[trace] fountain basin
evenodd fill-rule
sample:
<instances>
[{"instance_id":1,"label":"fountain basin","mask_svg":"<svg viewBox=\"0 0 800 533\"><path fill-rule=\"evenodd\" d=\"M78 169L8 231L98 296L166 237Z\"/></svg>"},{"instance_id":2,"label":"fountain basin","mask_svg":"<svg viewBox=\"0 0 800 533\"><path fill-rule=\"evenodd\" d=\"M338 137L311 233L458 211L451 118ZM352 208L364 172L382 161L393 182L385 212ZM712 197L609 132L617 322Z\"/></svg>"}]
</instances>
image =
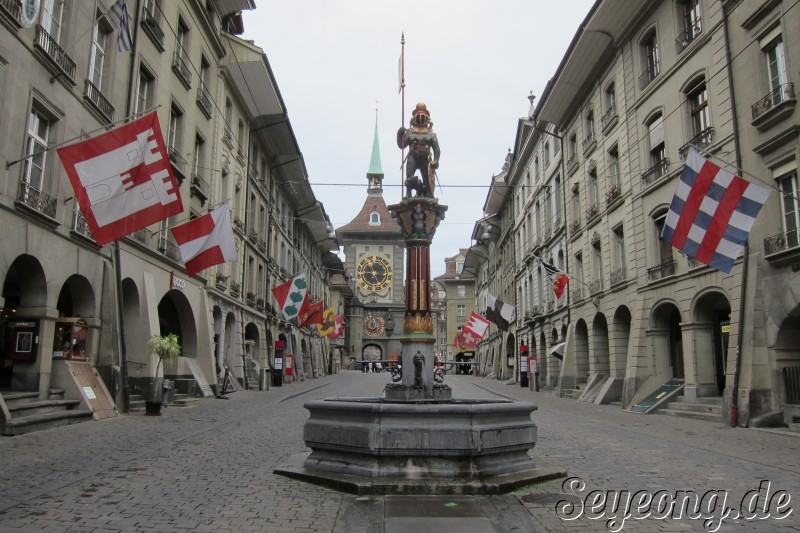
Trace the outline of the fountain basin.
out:
<instances>
[{"instance_id":1,"label":"fountain basin","mask_svg":"<svg viewBox=\"0 0 800 533\"><path fill-rule=\"evenodd\" d=\"M537 468L529 452L535 447L538 430L530 415L538 408L530 403L506 400L456 399L445 401L395 402L380 398L333 398L307 402L304 406L311 414L304 427L304 441L312 452L295 456L288 467L276 469L277 473L359 494L471 494L502 493L532 482L562 476L563 472L545 472Z\"/></svg>"}]
</instances>

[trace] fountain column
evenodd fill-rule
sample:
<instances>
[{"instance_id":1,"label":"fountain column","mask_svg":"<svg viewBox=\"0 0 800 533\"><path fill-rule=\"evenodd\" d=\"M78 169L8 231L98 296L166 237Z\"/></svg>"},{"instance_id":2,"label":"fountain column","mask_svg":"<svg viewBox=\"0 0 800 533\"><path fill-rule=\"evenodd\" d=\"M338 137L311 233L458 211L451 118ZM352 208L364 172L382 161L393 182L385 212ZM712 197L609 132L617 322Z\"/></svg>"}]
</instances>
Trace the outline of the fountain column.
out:
<instances>
[{"instance_id":1,"label":"fountain column","mask_svg":"<svg viewBox=\"0 0 800 533\"><path fill-rule=\"evenodd\" d=\"M385 399L397 401L446 400L451 398L450 388L436 383L434 371L436 362L434 352L436 340L430 309L430 246L437 227L444 217L447 207L439 204L436 199L427 197L407 197L398 204L388 206L389 211L400 226L406 246L405 314L401 356L401 382L388 385L385 391Z\"/></svg>"}]
</instances>

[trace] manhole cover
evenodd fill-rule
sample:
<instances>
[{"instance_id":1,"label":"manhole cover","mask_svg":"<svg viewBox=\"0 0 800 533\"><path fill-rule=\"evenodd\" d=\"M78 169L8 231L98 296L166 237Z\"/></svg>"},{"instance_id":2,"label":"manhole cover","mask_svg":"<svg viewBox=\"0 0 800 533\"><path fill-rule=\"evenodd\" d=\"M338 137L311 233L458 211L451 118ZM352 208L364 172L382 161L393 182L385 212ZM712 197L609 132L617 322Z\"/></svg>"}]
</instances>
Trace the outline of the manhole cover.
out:
<instances>
[{"instance_id":1,"label":"manhole cover","mask_svg":"<svg viewBox=\"0 0 800 533\"><path fill-rule=\"evenodd\" d=\"M569 495L558 493L532 493L520 497L523 502L537 505L548 506L552 506L563 502L564 503L570 502L577 505L580 501L580 497L573 495Z\"/></svg>"}]
</instances>

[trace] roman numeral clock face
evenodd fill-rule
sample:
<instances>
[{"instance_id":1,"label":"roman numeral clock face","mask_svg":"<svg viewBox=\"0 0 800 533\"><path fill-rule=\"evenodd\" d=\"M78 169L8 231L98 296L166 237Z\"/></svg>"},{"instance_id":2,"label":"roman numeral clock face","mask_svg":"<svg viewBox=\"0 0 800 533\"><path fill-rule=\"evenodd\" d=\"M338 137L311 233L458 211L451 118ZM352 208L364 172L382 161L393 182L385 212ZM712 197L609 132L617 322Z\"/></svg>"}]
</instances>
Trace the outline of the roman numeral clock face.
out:
<instances>
[{"instance_id":1,"label":"roman numeral clock face","mask_svg":"<svg viewBox=\"0 0 800 533\"><path fill-rule=\"evenodd\" d=\"M358 265L356 271L356 279L361 288L367 291L374 292L381 291L387 288L392 282L392 270L391 266L387 260L381 257L372 255L363 258Z\"/></svg>"}]
</instances>

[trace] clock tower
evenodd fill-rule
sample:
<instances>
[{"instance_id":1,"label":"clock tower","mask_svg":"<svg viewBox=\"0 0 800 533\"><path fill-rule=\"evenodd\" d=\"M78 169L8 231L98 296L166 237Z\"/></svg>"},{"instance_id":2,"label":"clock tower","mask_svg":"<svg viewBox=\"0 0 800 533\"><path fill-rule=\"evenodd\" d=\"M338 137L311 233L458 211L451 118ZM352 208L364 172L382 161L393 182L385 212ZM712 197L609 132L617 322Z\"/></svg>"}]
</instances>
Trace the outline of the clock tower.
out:
<instances>
[{"instance_id":1,"label":"clock tower","mask_svg":"<svg viewBox=\"0 0 800 533\"><path fill-rule=\"evenodd\" d=\"M392 355L399 355L402 347L400 339L403 333L404 315L404 241L400 227L390 214L383 196L383 185L384 175L382 171L376 118L373 146L367 178L367 196L358 214L347 224L336 229L336 234L344 248L346 271L352 275L354 299L346 311L347 329L347 355L356 361L389 360Z\"/></svg>"}]
</instances>

